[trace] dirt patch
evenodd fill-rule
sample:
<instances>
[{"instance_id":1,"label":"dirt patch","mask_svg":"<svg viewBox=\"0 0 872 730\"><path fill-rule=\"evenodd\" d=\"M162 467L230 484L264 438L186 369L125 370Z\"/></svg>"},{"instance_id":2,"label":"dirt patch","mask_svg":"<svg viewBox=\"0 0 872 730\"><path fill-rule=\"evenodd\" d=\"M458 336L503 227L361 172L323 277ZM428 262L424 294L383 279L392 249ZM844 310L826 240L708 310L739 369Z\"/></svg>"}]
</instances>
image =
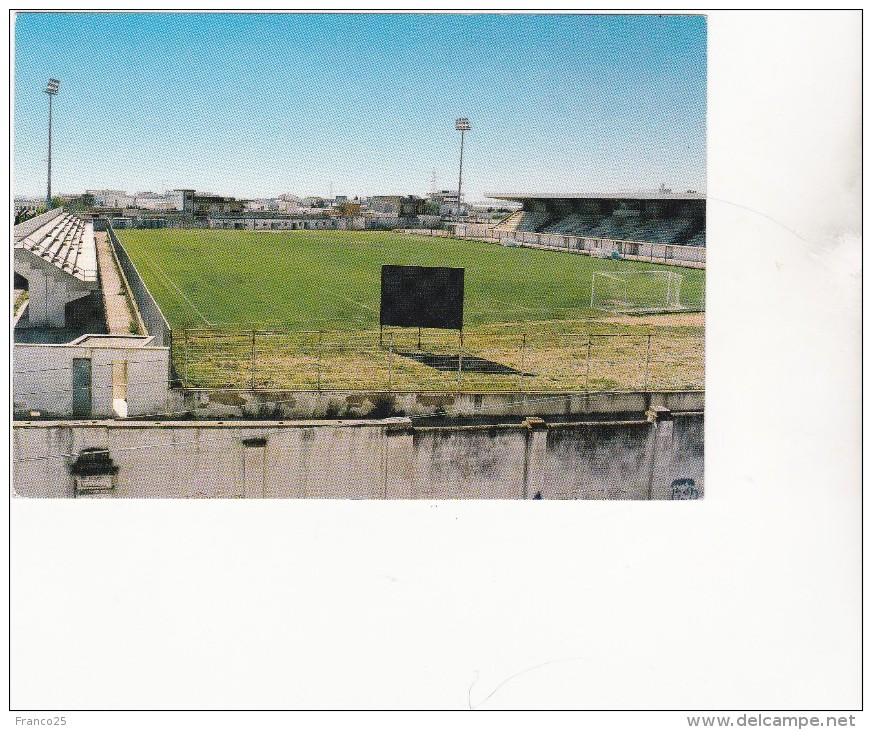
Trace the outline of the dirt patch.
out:
<instances>
[{"instance_id":1,"label":"dirt patch","mask_svg":"<svg viewBox=\"0 0 872 730\"><path fill-rule=\"evenodd\" d=\"M663 314L655 315L625 316L610 317L601 319L600 322L617 324L636 325L645 325L655 327L704 327L705 321L705 313L688 313L686 314Z\"/></svg>"}]
</instances>

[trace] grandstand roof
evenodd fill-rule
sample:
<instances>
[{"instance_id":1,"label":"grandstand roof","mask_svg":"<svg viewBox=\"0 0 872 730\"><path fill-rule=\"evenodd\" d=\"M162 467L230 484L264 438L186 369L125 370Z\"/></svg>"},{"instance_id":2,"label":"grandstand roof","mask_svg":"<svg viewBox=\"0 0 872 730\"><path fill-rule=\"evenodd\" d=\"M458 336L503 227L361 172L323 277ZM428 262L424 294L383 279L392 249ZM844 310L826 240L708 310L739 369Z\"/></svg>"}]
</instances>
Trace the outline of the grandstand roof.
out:
<instances>
[{"instance_id":1,"label":"grandstand roof","mask_svg":"<svg viewBox=\"0 0 872 730\"><path fill-rule=\"evenodd\" d=\"M97 282L96 248L92 224L56 208L41 216L16 226L14 230L15 248L27 250L66 273L83 282Z\"/></svg>"},{"instance_id":2,"label":"grandstand roof","mask_svg":"<svg viewBox=\"0 0 872 730\"><path fill-rule=\"evenodd\" d=\"M705 193L693 192L665 192L655 191L653 192L624 192L600 193L484 193L484 196L491 199L508 200L554 199L561 200L579 199L584 200L705 200Z\"/></svg>"}]
</instances>

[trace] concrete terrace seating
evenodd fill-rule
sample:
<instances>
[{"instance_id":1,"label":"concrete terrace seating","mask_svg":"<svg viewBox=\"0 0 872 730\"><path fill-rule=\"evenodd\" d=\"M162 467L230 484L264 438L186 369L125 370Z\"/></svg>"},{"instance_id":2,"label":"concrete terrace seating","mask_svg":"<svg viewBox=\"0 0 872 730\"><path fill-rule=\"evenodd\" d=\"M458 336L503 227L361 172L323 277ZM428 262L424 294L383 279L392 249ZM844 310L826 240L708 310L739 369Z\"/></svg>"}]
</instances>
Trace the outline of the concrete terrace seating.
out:
<instances>
[{"instance_id":1,"label":"concrete terrace seating","mask_svg":"<svg viewBox=\"0 0 872 730\"><path fill-rule=\"evenodd\" d=\"M508 216L495 226L493 230L502 231L515 231L523 215L523 211L516 211Z\"/></svg>"},{"instance_id":2,"label":"concrete terrace seating","mask_svg":"<svg viewBox=\"0 0 872 730\"><path fill-rule=\"evenodd\" d=\"M598 223L591 225L581 234L586 237L597 238L614 239L615 237L610 218L605 218Z\"/></svg>"},{"instance_id":3,"label":"concrete terrace seating","mask_svg":"<svg viewBox=\"0 0 872 730\"><path fill-rule=\"evenodd\" d=\"M82 282L97 282L96 250L92 225L73 215L65 213L55 216L20 240L16 241L15 247L27 250Z\"/></svg>"},{"instance_id":4,"label":"concrete terrace seating","mask_svg":"<svg viewBox=\"0 0 872 730\"><path fill-rule=\"evenodd\" d=\"M588 215L576 214L570 214L546 227L543 231L548 233L569 234L583 233L593 222L592 217Z\"/></svg>"},{"instance_id":5,"label":"concrete terrace seating","mask_svg":"<svg viewBox=\"0 0 872 730\"><path fill-rule=\"evenodd\" d=\"M596 216L573 213L554 222L544 228L543 232L602 239L636 241L646 243L683 244L693 224L691 220L684 218L669 218L649 220L635 220L631 218L617 222L610 216ZM685 245L705 245L705 234L696 234Z\"/></svg>"},{"instance_id":6,"label":"concrete terrace seating","mask_svg":"<svg viewBox=\"0 0 872 730\"><path fill-rule=\"evenodd\" d=\"M517 211L497 225L494 230L511 232L520 231L536 232L544 226L548 219L548 214L543 212Z\"/></svg>"},{"instance_id":7,"label":"concrete terrace seating","mask_svg":"<svg viewBox=\"0 0 872 730\"><path fill-rule=\"evenodd\" d=\"M689 227L692 222L682 219L661 219L656 220L632 223L616 229L616 238L635 241L655 243L678 243L681 236Z\"/></svg>"},{"instance_id":8,"label":"concrete terrace seating","mask_svg":"<svg viewBox=\"0 0 872 730\"><path fill-rule=\"evenodd\" d=\"M17 242L28 236L54 218L63 214L63 208L55 208L14 226L14 241Z\"/></svg>"},{"instance_id":9,"label":"concrete terrace seating","mask_svg":"<svg viewBox=\"0 0 872 730\"><path fill-rule=\"evenodd\" d=\"M539 231L547 222L548 218L548 214L543 212L524 212L522 217L519 222L516 230L534 232Z\"/></svg>"}]
</instances>

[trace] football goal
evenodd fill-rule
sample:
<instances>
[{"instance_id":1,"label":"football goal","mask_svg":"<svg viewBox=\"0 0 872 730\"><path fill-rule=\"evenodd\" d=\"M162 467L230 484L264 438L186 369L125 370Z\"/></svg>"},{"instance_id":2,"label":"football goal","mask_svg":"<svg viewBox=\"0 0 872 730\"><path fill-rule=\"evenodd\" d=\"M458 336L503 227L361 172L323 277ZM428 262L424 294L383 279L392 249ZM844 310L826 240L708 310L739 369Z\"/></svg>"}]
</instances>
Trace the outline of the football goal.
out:
<instances>
[{"instance_id":1,"label":"football goal","mask_svg":"<svg viewBox=\"0 0 872 730\"><path fill-rule=\"evenodd\" d=\"M591 308L615 312L634 312L641 313L652 312L675 311L682 309L680 298L682 276L676 272L655 270L655 271L594 272L592 280Z\"/></svg>"}]
</instances>

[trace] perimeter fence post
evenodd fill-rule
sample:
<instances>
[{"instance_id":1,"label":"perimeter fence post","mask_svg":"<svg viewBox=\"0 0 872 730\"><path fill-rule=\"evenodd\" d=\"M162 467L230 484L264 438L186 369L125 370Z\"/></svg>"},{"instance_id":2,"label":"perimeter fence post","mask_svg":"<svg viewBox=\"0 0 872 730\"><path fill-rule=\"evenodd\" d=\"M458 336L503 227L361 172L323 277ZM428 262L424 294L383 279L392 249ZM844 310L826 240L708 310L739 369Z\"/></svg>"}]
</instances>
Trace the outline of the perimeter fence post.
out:
<instances>
[{"instance_id":1,"label":"perimeter fence post","mask_svg":"<svg viewBox=\"0 0 872 730\"><path fill-rule=\"evenodd\" d=\"M585 388L585 392L589 392L589 377L590 373L591 353L592 337L590 334L588 337L587 350L586 365Z\"/></svg>"},{"instance_id":2,"label":"perimeter fence post","mask_svg":"<svg viewBox=\"0 0 872 730\"><path fill-rule=\"evenodd\" d=\"M255 341L256 335L256 331L252 329L251 334L251 390L254 391L256 383L255 382L255 350L256 346Z\"/></svg>"},{"instance_id":3,"label":"perimeter fence post","mask_svg":"<svg viewBox=\"0 0 872 730\"><path fill-rule=\"evenodd\" d=\"M323 345L322 340L323 334L321 330L318 333L318 345L317 368L317 389L320 393L321 389L322 356Z\"/></svg>"},{"instance_id":4,"label":"perimeter fence post","mask_svg":"<svg viewBox=\"0 0 872 730\"><path fill-rule=\"evenodd\" d=\"M527 336L525 332L522 336L521 350L520 369L521 370L520 377L520 381L519 388L523 388L524 384L524 379L526 371L526 348Z\"/></svg>"},{"instance_id":5,"label":"perimeter fence post","mask_svg":"<svg viewBox=\"0 0 872 730\"><path fill-rule=\"evenodd\" d=\"M647 343L644 382L643 390L648 391L649 373L649 369L651 346L652 335L648 333L647 338Z\"/></svg>"},{"instance_id":6,"label":"perimeter fence post","mask_svg":"<svg viewBox=\"0 0 872 730\"><path fill-rule=\"evenodd\" d=\"M188 353L189 343L188 330L186 327L183 332L184 345L183 352L184 352L183 359L183 388L187 388L189 383L188 372Z\"/></svg>"}]
</instances>

